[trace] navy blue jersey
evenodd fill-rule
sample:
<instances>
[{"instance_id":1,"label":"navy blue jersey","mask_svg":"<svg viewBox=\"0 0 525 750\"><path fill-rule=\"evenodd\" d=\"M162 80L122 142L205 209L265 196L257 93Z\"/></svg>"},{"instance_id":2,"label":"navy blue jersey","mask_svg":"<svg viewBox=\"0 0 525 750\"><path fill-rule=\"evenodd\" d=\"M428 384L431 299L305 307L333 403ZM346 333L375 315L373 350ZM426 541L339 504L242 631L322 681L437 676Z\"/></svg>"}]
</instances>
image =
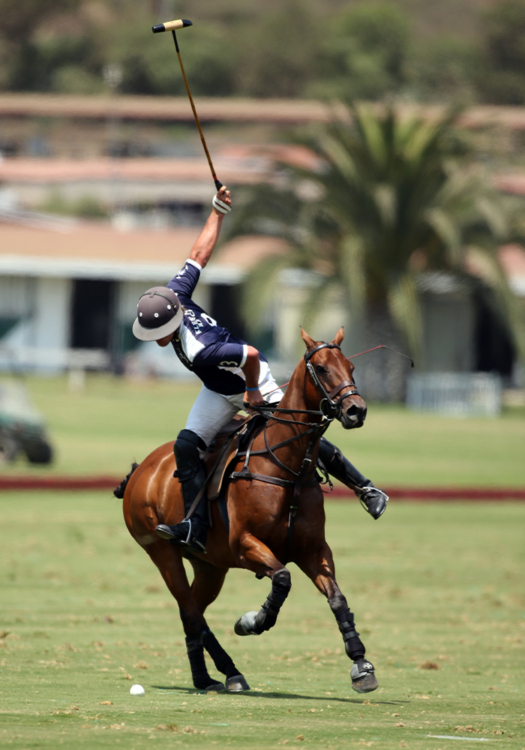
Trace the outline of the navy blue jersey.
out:
<instances>
[{"instance_id":1,"label":"navy blue jersey","mask_svg":"<svg viewBox=\"0 0 525 750\"><path fill-rule=\"evenodd\" d=\"M200 265L194 261L188 260L176 276L166 285L175 292L184 308L184 316L180 327L175 333L172 344L181 362L201 379L206 387L220 394L229 395L243 393L246 387L244 375L241 369L246 361L248 348L246 342L230 334L228 330L222 327L192 300L192 295L200 277L201 269ZM260 353L260 360L267 361Z\"/></svg>"}]
</instances>

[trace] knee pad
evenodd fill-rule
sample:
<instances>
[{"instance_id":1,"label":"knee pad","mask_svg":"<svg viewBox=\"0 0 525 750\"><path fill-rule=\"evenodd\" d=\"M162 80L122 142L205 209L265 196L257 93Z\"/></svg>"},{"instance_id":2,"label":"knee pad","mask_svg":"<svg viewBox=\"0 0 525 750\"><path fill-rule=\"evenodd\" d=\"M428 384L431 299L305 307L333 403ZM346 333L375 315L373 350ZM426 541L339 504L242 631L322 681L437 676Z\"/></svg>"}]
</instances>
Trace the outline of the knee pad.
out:
<instances>
[{"instance_id":1,"label":"knee pad","mask_svg":"<svg viewBox=\"0 0 525 750\"><path fill-rule=\"evenodd\" d=\"M195 433L189 430L183 429L178 435L174 445L174 450L177 466L177 475L180 481L187 481L193 479L197 474L201 468L203 463L201 457L200 451L205 450L206 446L203 440Z\"/></svg>"}]
</instances>

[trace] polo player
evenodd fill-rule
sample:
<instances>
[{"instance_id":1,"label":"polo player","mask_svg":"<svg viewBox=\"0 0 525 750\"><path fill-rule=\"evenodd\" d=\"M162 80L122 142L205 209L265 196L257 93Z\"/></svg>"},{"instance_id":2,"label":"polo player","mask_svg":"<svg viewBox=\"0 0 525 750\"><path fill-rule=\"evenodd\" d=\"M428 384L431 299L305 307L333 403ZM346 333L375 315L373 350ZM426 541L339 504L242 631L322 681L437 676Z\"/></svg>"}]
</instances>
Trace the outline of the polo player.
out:
<instances>
[{"instance_id":1,"label":"polo player","mask_svg":"<svg viewBox=\"0 0 525 750\"><path fill-rule=\"evenodd\" d=\"M166 286L149 289L140 297L133 329L134 336L143 341L154 341L161 347L171 345L184 366L200 378L203 386L190 411L185 428L179 432L174 447L177 468L174 475L180 482L186 516L206 478L206 470L203 458L204 451L218 433L247 402L250 407L279 402L283 395L272 376L267 359L255 348L222 327L191 299L202 270L209 262L217 242L225 215L231 211L231 195L227 187L222 187L212 201L212 211L184 266ZM362 475L336 447L323 437L320 442L318 456L328 473L353 490L371 516L377 520L386 510L388 496ZM205 499L199 503L192 516L173 526L157 525L156 534L174 544L204 553L209 522Z\"/></svg>"}]
</instances>

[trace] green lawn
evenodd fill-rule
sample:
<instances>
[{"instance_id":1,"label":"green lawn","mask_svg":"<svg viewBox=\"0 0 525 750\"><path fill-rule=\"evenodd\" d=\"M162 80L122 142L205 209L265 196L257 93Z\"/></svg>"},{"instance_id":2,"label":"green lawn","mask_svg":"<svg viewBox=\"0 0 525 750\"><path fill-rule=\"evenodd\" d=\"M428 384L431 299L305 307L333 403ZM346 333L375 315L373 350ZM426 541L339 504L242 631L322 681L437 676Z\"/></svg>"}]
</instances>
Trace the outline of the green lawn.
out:
<instances>
[{"instance_id":1,"label":"green lawn","mask_svg":"<svg viewBox=\"0 0 525 750\"><path fill-rule=\"evenodd\" d=\"M490 748L525 748L523 651L525 635L525 598L523 589L525 504L392 504L379 523L371 520L356 502L327 503L329 540L336 556L339 584L348 598L381 685L376 692L362 697L350 691L349 668L337 627L325 600L292 564L293 587L276 627L259 638L237 638L232 629L235 619L246 610L258 608L268 592L268 584L243 571L230 571L223 593L209 610L208 621L254 689L243 695L199 694L191 689L178 610L148 557L130 538L122 520L121 504L108 493L48 493L0 493L0 747L21 750L67 748L166 748L173 747L266 750L293 747L339 749L364 746L379 749L445 750L458 746L456 739L490 740ZM128 695L131 683L140 682L147 690L143 699ZM88 428L95 433L96 414Z\"/></svg>"},{"instance_id":2,"label":"green lawn","mask_svg":"<svg viewBox=\"0 0 525 750\"><path fill-rule=\"evenodd\" d=\"M458 419L409 412L401 407L370 404L366 425L360 430L348 432L335 423L326 436L339 445L364 474L380 485L479 486L525 487L525 410L514 409L497 418ZM27 382L35 404L46 416L57 451L57 459L50 472L87 475L102 474L125 475L132 460L140 461L158 445L175 437L184 426L187 414L198 391L198 385L158 381L131 382L118 378L95 375L88 377L86 390L79 394L69 393L66 378L29 378ZM11 473L43 472L41 468L29 467L24 461L2 471Z\"/></svg>"}]
</instances>

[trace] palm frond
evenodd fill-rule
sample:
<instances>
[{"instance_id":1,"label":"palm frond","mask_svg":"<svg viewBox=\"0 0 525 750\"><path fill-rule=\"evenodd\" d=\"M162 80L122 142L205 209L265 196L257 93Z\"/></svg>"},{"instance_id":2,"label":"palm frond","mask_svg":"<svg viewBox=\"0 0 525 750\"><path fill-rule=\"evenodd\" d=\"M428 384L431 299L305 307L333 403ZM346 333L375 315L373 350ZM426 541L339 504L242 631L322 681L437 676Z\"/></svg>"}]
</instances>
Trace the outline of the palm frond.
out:
<instances>
[{"instance_id":1,"label":"palm frond","mask_svg":"<svg viewBox=\"0 0 525 750\"><path fill-rule=\"evenodd\" d=\"M243 285L242 304L243 315L249 330L253 332L259 332L264 325L264 312L274 293L280 273L287 268L304 267L304 257L300 249L295 247L284 253L272 255L259 262L246 278Z\"/></svg>"},{"instance_id":2,"label":"palm frond","mask_svg":"<svg viewBox=\"0 0 525 750\"><path fill-rule=\"evenodd\" d=\"M335 277L321 277L318 284L312 286L306 290L306 294L301 311L301 319L303 328L309 331L323 314L333 299L333 295L341 290L341 282Z\"/></svg>"},{"instance_id":3,"label":"palm frond","mask_svg":"<svg viewBox=\"0 0 525 750\"><path fill-rule=\"evenodd\" d=\"M367 288L367 282L365 268L365 251L362 238L358 236L346 236L341 239L340 258L340 267L341 275L340 282L346 289L347 305L352 317L352 322L357 322L361 320L364 313Z\"/></svg>"},{"instance_id":4,"label":"palm frond","mask_svg":"<svg viewBox=\"0 0 525 750\"><path fill-rule=\"evenodd\" d=\"M398 326L405 336L410 350L414 359L419 359L422 350L423 332L422 314L416 287L414 274L405 273L392 283L388 292L388 305L392 315Z\"/></svg>"}]
</instances>

